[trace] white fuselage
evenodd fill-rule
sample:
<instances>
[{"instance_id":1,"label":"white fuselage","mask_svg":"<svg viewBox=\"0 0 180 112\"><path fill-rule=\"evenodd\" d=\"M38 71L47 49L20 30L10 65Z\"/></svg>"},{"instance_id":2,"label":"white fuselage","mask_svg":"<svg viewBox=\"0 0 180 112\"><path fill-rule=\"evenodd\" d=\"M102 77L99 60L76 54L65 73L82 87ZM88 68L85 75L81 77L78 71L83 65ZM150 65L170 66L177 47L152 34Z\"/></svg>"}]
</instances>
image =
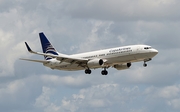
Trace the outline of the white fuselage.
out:
<instances>
[{"instance_id":1,"label":"white fuselage","mask_svg":"<svg viewBox=\"0 0 180 112\"><path fill-rule=\"evenodd\" d=\"M97 59L102 59L105 63L104 65L100 66L89 66L90 69L101 68L103 68L105 65L107 68L111 66L118 65L135 62L142 61L148 61L154 57L158 52L156 49L151 48L151 46L145 45L132 45L130 46L126 46L113 48L102 50L95 51L83 53L78 54L68 55L68 56L73 58L90 59L88 60ZM44 65L53 69L66 70L70 71L75 70L82 70L87 68L84 66L79 66L79 64L63 62L61 62L59 61L54 58L49 61L49 62L44 64Z\"/></svg>"}]
</instances>

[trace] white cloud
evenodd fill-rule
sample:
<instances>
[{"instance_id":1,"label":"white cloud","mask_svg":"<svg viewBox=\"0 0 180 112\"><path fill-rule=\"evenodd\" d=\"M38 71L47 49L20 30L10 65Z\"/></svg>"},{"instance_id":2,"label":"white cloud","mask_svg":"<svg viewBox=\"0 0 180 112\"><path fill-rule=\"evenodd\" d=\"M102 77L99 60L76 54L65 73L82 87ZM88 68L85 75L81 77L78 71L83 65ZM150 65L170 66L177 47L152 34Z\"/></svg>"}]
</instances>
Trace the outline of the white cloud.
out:
<instances>
[{"instance_id":1,"label":"white cloud","mask_svg":"<svg viewBox=\"0 0 180 112\"><path fill-rule=\"evenodd\" d=\"M149 95L150 96L154 98L159 98L157 97L162 98L163 98L167 100L171 99L175 99L179 98L180 89L179 85L171 85L173 86L168 86L160 88L158 87L150 87L146 89L144 93Z\"/></svg>"},{"instance_id":2,"label":"white cloud","mask_svg":"<svg viewBox=\"0 0 180 112\"><path fill-rule=\"evenodd\" d=\"M179 108L180 102L180 98L176 99L174 99L170 101L168 101L168 104L174 108L175 109L180 110L180 106Z\"/></svg>"},{"instance_id":3,"label":"white cloud","mask_svg":"<svg viewBox=\"0 0 180 112\"><path fill-rule=\"evenodd\" d=\"M41 76L41 80L45 83L57 86L62 85L72 87L86 87L90 85L90 81L91 79L88 80L86 77L86 75L80 75L76 74L75 76L67 76L69 75L65 76L60 76L49 74L51 75L43 75Z\"/></svg>"},{"instance_id":4,"label":"white cloud","mask_svg":"<svg viewBox=\"0 0 180 112\"><path fill-rule=\"evenodd\" d=\"M90 22L92 26L92 29L89 35L87 35L87 37L85 41L80 44L79 49L80 47L79 52L83 52L88 51L97 50L97 48L101 48L103 47L102 45L107 43L114 37L111 37L112 35L109 31L110 26L114 23L113 22L109 22L103 21L105 22L101 21L91 20Z\"/></svg>"},{"instance_id":5,"label":"white cloud","mask_svg":"<svg viewBox=\"0 0 180 112\"><path fill-rule=\"evenodd\" d=\"M176 19L179 15L180 14L175 14L177 9L178 8L173 8L171 7L176 7L179 2L180 1L174 0L139 0L135 1L129 0L114 0L108 1L108 0L88 1L78 0L73 4L69 3L66 9L66 11L70 13L73 17L84 18L92 18L108 20L120 21L135 20L143 20L141 19L150 20L163 20ZM83 11L81 10L82 8L83 10Z\"/></svg>"},{"instance_id":6,"label":"white cloud","mask_svg":"<svg viewBox=\"0 0 180 112\"><path fill-rule=\"evenodd\" d=\"M1 82L0 87L0 105L1 111L5 111L10 112L14 111L14 112L18 111L27 110L31 110L35 109L33 105L34 101L35 98L40 94L39 89L41 88L41 84L39 84L39 80L38 77L33 75L27 78L19 79L15 79L12 81Z\"/></svg>"},{"instance_id":7,"label":"white cloud","mask_svg":"<svg viewBox=\"0 0 180 112\"><path fill-rule=\"evenodd\" d=\"M76 111L84 111L85 108L91 108L91 110L85 110L88 111L100 111L101 109L104 111L111 111L115 109L109 108L112 106L113 108L113 105L122 105L119 107L114 106L116 107L114 108L119 108L119 109L126 105L125 102L130 101L131 101L137 97L136 94L139 92L138 87L128 88L121 88L119 85L115 84L102 84L100 85L92 86L92 87L85 89L81 89L79 93L80 94L73 94L72 98L68 99L67 98L63 100L63 104L62 107L63 107L65 103L65 106L70 108L68 109L70 110L72 105L79 108L76 108ZM130 96L133 94L135 96ZM74 109L73 111L70 112L74 112Z\"/></svg>"},{"instance_id":8,"label":"white cloud","mask_svg":"<svg viewBox=\"0 0 180 112\"><path fill-rule=\"evenodd\" d=\"M47 87L42 87L42 93L36 100L36 101L35 105L39 107L46 107L50 105L48 101L50 100L50 97L49 97L53 92L53 90Z\"/></svg>"},{"instance_id":9,"label":"white cloud","mask_svg":"<svg viewBox=\"0 0 180 112\"><path fill-rule=\"evenodd\" d=\"M0 30L0 38L1 36L0 41L0 47L1 57L0 62L1 60L0 69L0 76L4 76L8 74L9 75L11 75L13 72L13 64L14 60L10 59L8 60L6 56L11 57L10 52L14 41L15 40L11 38L14 36L10 33L5 33L4 31ZM7 55L8 54L10 55ZM9 73L6 73L7 72Z\"/></svg>"},{"instance_id":10,"label":"white cloud","mask_svg":"<svg viewBox=\"0 0 180 112\"><path fill-rule=\"evenodd\" d=\"M176 105L179 105L179 100L180 86L178 85L173 85L171 86L164 87L162 88L154 87L150 87L145 90L144 94L147 95L147 99L146 99L149 103L149 101L154 102L158 101L159 100L161 104L157 104L159 105L164 104L164 106L168 106L166 107L169 111L170 110L178 111L180 108Z\"/></svg>"}]
</instances>

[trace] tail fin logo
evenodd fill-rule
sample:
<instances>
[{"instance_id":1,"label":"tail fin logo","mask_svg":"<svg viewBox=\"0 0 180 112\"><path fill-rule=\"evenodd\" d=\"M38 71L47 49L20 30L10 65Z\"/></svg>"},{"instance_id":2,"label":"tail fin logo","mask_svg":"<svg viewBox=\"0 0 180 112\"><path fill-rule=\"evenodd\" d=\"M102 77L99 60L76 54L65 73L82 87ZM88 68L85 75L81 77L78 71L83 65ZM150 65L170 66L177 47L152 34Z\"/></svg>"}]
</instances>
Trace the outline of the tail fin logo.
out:
<instances>
[{"instance_id":1,"label":"tail fin logo","mask_svg":"<svg viewBox=\"0 0 180 112\"><path fill-rule=\"evenodd\" d=\"M43 33L39 33L40 38L42 46L43 52L49 54L58 55L57 51L55 49L51 44L44 34ZM44 56L45 60L48 60L53 58L54 57L48 56Z\"/></svg>"},{"instance_id":2,"label":"tail fin logo","mask_svg":"<svg viewBox=\"0 0 180 112\"><path fill-rule=\"evenodd\" d=\"M58 55L58 54L51 44L47 45L45 52L47 54L49 54ZM49 56L45 56L46 61L47 60L51 59L53 58Z\"/></svg>"}]
</instances>

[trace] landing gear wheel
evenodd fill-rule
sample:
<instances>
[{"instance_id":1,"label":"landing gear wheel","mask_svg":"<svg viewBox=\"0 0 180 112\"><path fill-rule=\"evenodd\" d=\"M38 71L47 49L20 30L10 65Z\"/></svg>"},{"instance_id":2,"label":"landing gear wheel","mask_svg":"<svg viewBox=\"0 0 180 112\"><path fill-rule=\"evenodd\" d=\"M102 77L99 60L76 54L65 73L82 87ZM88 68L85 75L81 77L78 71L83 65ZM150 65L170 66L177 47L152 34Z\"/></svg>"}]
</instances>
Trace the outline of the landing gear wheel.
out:
<instances>
[{"instance_id":1,"label":"landing gear wheel","mask_svg":"<svg viewBox=\"0 0 180 112\"><path fill-rule=\"evenodd\" d=\"M87 74L91 74L91 70L90 69L86 69L85 72Z\"/></svg>"},{"instance_id":2,"label":"landing gear wheel","mask_svg":"<svg viewBox=\"0 0 180 112\"><path fill-rule=\"evenodd\" d=\"M145 63L142 65L145 67L147 67L147 64Z\"/></svg>"},{"instance_id":3,"label":"landing gear wheel","mask_svg":"<svg viewBox=\"0 0 180 112\"><path fill-rule=\"evenodd\" d=\"M103 75L105 74L103 69L101 72L102 76Z\"/></svg>"},{"instance_id":4,"label":"landing gear wheel","mask_svg":"<svg viewBox=\"0 0 180 112\"><path fill-rule=\"evenodd\" d=\"M101 73L103 75L107 75L108 73L108 71L106 70L102 70Z\"/></svg>"}]
</instances>

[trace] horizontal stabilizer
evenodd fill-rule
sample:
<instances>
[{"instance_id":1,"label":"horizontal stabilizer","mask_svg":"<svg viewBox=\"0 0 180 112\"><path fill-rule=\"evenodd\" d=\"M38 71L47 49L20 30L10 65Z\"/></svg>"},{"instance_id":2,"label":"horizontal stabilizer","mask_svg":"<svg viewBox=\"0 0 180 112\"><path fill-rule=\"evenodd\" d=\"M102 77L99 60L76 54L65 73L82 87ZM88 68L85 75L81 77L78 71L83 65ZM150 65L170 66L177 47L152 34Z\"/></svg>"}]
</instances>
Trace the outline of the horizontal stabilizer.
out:
<instances>
[{"instance_id":1,"label":"horizontal stabilizer","mask_svg":"<svg viewBox=\"0 0 180 112\"><path fill-rule=\"evenodd\" d=\"M20 58L20 60L24 60L29 61L42 63L47 63L49 61L45 60L38 60L28 59Z\"/></svg>"}]
</instances>

